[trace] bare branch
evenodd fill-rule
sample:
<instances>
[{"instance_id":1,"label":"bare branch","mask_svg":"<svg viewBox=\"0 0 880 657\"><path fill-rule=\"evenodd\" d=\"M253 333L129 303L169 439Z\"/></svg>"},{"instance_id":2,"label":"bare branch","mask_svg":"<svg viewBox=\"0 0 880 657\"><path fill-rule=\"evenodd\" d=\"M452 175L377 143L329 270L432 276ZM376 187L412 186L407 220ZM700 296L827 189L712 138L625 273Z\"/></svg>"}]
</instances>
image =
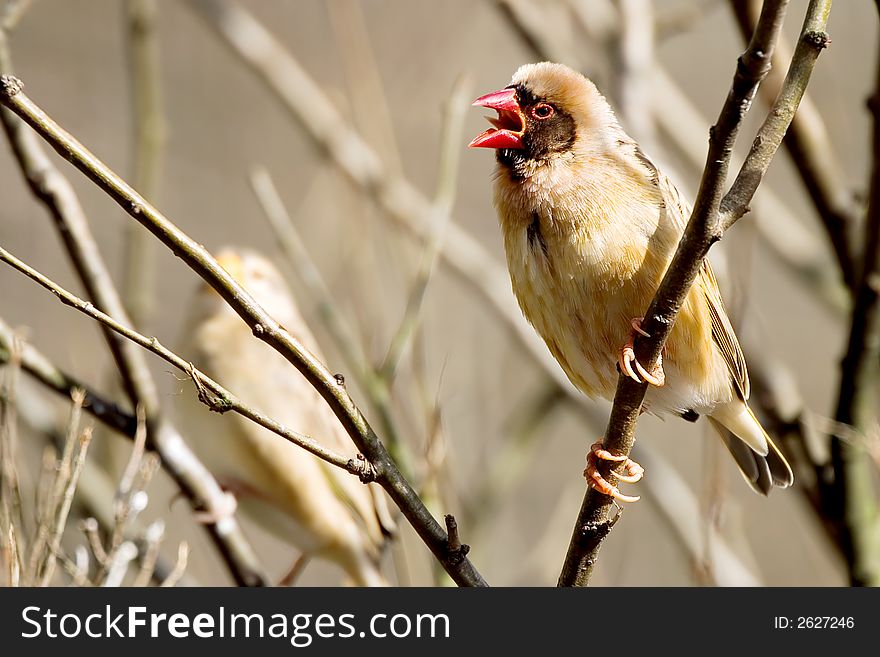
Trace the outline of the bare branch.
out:
<instances>
[{"instance_id":1,"label":"bare branch","mask_svg":"<svg viewBox=\"0 0 880 657\"><path fill-rule=\"evenodd\" d=\"M461 585L486 585L484 580L467 559L452 564L446 549L447 535L403 477L382 443L345 389L331 372L258 305L253 299L216 261L205 249L173 224L115 173L49 117L23 93L20 81L8 75L0 79L0 102L27 122L50 144L182 259L222 296L251 328L255 336L268 344L295 366L323 397L375 471L375 480L382 485L453 579Z\"/></svg>"},{"instance_id":2,"label":"bare branch","mask_svg":"<svg viewBox=\"0 0 880 657\"><path fill-rule=\"evenodd\" d=\"M326 448L316 440L287 428L244 403L236 396L181 357L165 347L154 337L147 337L121 324L99 310L92 304L76 296L0 247L0 259L56 295L61 302L85 314L105 326L160 357L189 376L195 384L201 400L213 411L222 413L231 410L299 446L325 461L366 479L371 477L354 458L348 459Z\"/></svg>"},{"instance_id":3,"label":"bare branch","mask_svg":"<svg viewBox=\"0 0 880 657\"><path fill-rule=\"evenodd\" d=\"M22 87L10 74L0 78L0 117L20 167L33 193L45 206L52 216L80 278L94 303L125 324L129 323L121 300L91 232L81 205L69 182L54 166L26 126L6 105L7 93ZM207 509L220 518L227 498L213 477L187 446L177 431L161 417L157 390L142 353L135 345L120 338L107 328L102 330L123 380L126 391L133 405L143 404L147 414L150 443L160 454L167 469L195 508ZM258 585L266 582L255 555L242 533L234 517L228 516L220 522L205 524L234 578L240 584ZM0 29L0 71L10 71L11 65L5 33Z\"/></svg>"},{"instance_id":4,"label":"bare branch","mask_svg":"<svg viewBox=\"0 0 880 657\"><path fill-rule=\"evenodd\" d=\"M849 237L850 232L858 222L858 209L852 193L847 187L841 168L835 155L835 150L818 110L808 96L802 99L784 139L784 144L812 200L833 249L845 284L848 288L853 289L856 282L853 252ZM790 57L790 48L783 37L778 44L773 57L773 67L761 88L761 94L770 105L780 92L783 83L784 64ZM747 39L754 29L754 20L758 10L758 4L752 0L731 0L731 6L743 37Z\"/></svg>"},{"instance_id":5,"label":"bare branch","mask_svg":"<svg viewBox=\"0 0 880 657\"><path fill-rule=\"evenodd\" d=\"M155 199L157 195L166 138L165 118L163 113L161 87L161 72L157 26L157 0L126 0L127 43L135 129L134 186L147 198ZM154 245L149 233L135 223L129 223L125 233L125 264L122 291L133 326L144 329L153 311L156 273Z\"/></svg>"},{"instance_id":6,"label":"bare branch","mask_svg":"<svg viewBox=\"0 0 880 657\"><path fill-rule=\"evenodd\" d=\"M747 210L749 202L781 141L809 79L813 64L827 40L824 30L830 5L830 0L812 0L807 10L800 42L781 93L769 114L734 184L725 196L723 191L733 147L740 126L761 81L768 71L775 42L779 34L787 5L785 0L773 2L767 0L748 48L740 58L732 86L716 123L710 131L709 153L692 215L674 257L646 314L643 327L651 338L638 337L635 342L636 358L651 368L656 363L679 309L698 274L710 247ZM612 499L589 488L577 520L559 582L563 586L583 586L589 583L600 546L608 531L608 513ZM647 386L620 376L603 446L613 453L628 455L633 445L635 428Z\"/></svg>"},{"instance_id":7,"label":"bare branch","mask_svg":"<svg viewBox=\"0 0 880 657\"><path fill-rule=\"evenodd\" d=\"M22 369L48 388L69 399L74 388L84 391L83 409L111 428L131 438L134 434L136 423L135 417L117 406L118 405L97 393L80 381L55 367L48 358L29 343L23 342L21 346L20 360ZM13 331L0 317L0 364L8 364L11 358L14 335Z\"/></svg>"},{"instance_id":8,"label":"bare branch","mask_svg":"<svg viewBox=\"0 0 880 657\"><path fill-rule=\"evenodd\" d=\"M880 61L878 61L876 89L869 103L873 118L873 160L870 184L870 195L864 235L864 254L860 269L846 353L841 363L841 377L835 419L839 423L853 427L862 436L876 419L875 387L880 371L880 265ZM834 482L826 490L829 511L839 528L843 552L848 564L850 581L853 586L880 586L880 512L865 441L847 441L838 436L831 436L831 468Z\"/></svg>"}]
</instances>

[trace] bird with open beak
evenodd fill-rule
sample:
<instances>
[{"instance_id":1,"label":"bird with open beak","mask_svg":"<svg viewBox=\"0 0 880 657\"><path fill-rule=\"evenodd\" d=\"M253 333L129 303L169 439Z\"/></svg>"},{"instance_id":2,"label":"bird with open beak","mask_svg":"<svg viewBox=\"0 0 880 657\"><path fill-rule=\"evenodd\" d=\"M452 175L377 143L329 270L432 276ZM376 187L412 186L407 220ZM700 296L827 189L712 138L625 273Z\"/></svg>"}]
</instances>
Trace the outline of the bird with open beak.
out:
<instances>
[{"instance_id":1,"label":"bird with open beak","mask_svg":"<svg viewBox=\"0 0 880 657\"><path fill-rule=\"evenodd\" d=\"M521 308L575 386L589 397L614 398L619 371L638 381L650 382L642 409L657 414L672 413L692 422L705 414L718 431L746 480L755 491L767 495L772 488L792 485L792 469L749 408L749 380L744 357L728 317L711 266L706 262L681 308L657 366L649 371L634 358L633 337L642 331L640 323L671 260L691 212L690 205L620 126L609 104L589 79L565 66L551 62L522 66L505 89L479 97L473 104L498 112L488 119L493 126L474 138L469 146L496 149L494 193L513 290ZM598 467L602 460L621 466L610 473L620 482L636 483L644 470L628 457L607 452L598 441L588 453L585 474L589 486L626 503L639 498L623 495Z\"/></svg>"}]
</instances>

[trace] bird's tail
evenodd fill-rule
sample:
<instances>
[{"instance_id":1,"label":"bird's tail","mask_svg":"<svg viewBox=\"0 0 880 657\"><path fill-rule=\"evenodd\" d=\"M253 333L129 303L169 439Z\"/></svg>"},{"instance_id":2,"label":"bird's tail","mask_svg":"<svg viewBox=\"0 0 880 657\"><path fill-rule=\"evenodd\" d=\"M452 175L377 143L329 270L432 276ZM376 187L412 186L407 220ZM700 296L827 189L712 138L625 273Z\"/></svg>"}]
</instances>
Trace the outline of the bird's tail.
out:
<instances>
[{"instance_id":1,"label":"bird's tail","mask_svg":"<svg viewBox=\"0 0 880 657\"><path fill-rule=\"evenodd\" d=\"M736 462L742 474L754 491L767 496L773 487L786 488L793 484L793 474L790 466L781 452L763 428L747 404L738 399L714 410L709 419Z\"/></svg>"}]
</instances>

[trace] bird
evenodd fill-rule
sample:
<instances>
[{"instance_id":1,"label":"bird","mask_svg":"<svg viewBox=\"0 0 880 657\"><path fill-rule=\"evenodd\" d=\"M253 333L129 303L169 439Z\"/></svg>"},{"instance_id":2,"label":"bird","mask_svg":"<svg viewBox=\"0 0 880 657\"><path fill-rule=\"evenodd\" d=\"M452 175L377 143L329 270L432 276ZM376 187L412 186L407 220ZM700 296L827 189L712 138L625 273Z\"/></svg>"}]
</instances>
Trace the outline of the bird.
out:
<instances>
[{"instance_id":1,"label":"bird","mask_svg":"<svg viewBox=\"0 0 880 657\"><path fill-rule=\"evenodd\" d=\"M658 415L673 414L693 422L705 414L720 436L749 485L761 495L794 483L791 467L748 405L750 386L746 363L710 264L705 261L679 312L657 365L650 372L636 360L632 342L642 330L641 323L682 236L692 208L684 196L623 129L606 99L586 76L560 63L542 62L520 66L507 87L476 99L472 105L496 111L498 116L486 117L492 126L470 141L469 147L495 149L494 197L513 291L523 312L575 387L591 398L613 399L620 373L649 384L641 411ZM601 439L590 447L584 474L590 487L625 503L640 499L623 493L601 472L600 463L612 461L617 482L636 483L645 471L630 458L604 450Z\"/></svg>"},{"instance_id":2,"label":"bird","mask_svg":"<svg viewBox=\"0 0 880 657\"><path fill-rule=\"evenodd\" d=\"M213 415L192 395L176 395L177 414L183 434L226 492L234 496L236 507L275 536L299 548L303 552L281 583L291 583L310 557L325 558L341 567L351 584L358 586L387 586L379 561L395 526L381 489L375 484L363 485L357 478L236 414ZM341 424L312 385L279 353L253 336L250 328L212 288L203 283L195 293L184 326L180 349L195 367L218 381L244 401L286 426L308 435L344 455L354 447ZM216 260L263 308L319 359L324 360L316 340L309 330L281 273L266 257L253 250L228 247L217 253Z\"/></svg>"}]
</instances>

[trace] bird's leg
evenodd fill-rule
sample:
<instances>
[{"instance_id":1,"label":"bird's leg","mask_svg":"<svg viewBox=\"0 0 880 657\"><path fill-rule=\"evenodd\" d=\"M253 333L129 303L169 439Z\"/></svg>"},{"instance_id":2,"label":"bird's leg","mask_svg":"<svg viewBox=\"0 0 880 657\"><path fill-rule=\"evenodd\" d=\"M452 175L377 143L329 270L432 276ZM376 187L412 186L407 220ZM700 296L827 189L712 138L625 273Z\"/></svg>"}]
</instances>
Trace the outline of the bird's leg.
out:
<instances>
[{"instance_id":1,"label":"bird's leg","mask_svg":"<svg viewBox=\"0 0 880 657\"><path fill-rule=\"evenodd\" d=\"M662 367L662 355L658 357L658 362L650 373L637 361L633 347L636 334L640 334L646 337L651 337L640 327L644 318L632 318L631 323L632 329L628 339L620 353L618 363L622 372L637 382L641 383L643 379L649 383L658 387L663 386L665 382L665 374Z\"/></svg>"},{"instance_id":2,"label":"bird's leg","mask_svg":"<svg viewBox=\"0 0 880 657\"><path fill-rule=\"evenodd\" d=\"M307 553L302 553L294 562L290 570L279 582L278 586L286 587L292 585L301 574L310 560L310 555Z\"/></svg>"},{"instance_id":3,"label":"bird's leg","mask_svg":"<svg viewBox=\"0 0 880 657\"><path fill-rule=\"evenodd\" d=\"M599 460L609 461L620 464L625 474L618 474L615 470L610 471L619 481L627 483L637 483L642 477L645 471L640 465L628 457L620 455L614 455L603 447L602 441L598 441L591 446L587 459L587 464L584 473L588 486L602 493L622 502L637 502L641 496L629 496L621 494L617 487L609 483L600 471L598 465Z\"/></svg>"}]
</instances>

